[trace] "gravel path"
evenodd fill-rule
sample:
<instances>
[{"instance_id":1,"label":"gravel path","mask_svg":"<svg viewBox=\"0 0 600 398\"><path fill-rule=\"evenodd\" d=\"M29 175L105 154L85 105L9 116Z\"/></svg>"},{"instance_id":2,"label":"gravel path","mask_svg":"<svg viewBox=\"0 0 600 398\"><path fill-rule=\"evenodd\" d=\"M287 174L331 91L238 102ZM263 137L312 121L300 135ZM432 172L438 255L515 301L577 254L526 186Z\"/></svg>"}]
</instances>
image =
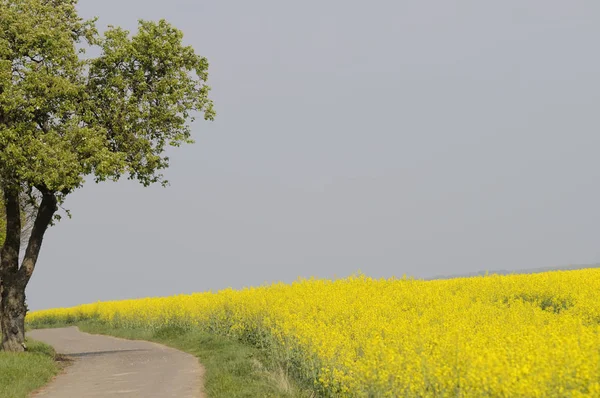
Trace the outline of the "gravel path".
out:
<instances>
[{"instance_id":1,"label":"gravel path","mask_svg":"<svg viewBox=\"0 0 600 398\"><path fill-rule=\"evenodd\" d=\"M93 335L81 332L75 327L67 328L34 330L28 333L31 338L50 344L60 353L74 360L73 364L47 386L32 396L50 398L123 397L163 398L164 397L193 398L205 397L201 390L203 369L194 356L174 349L150 342L125 340L107 336Z\"/></svg>"}]
</instances>

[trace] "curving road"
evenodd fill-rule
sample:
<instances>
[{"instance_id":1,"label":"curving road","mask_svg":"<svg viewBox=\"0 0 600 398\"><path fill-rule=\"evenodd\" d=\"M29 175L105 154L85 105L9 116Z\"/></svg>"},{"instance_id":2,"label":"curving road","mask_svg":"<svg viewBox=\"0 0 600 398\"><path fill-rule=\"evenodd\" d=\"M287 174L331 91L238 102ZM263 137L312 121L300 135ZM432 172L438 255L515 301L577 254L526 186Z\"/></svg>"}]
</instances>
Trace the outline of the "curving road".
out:
<instances>
[{"instance_id":1,"label":"curving road","mask_svg":"<svg viewBox=\"0 0 600 398\"><path fill-rule=\"evenodd\" d=\"M48 398L119 397L161 398L165 397L192 398L204 397L202 390L202 381L203 369L194 356L174 349L150 342L126 340L107 336L93 335L81 332L75 327L34 330L27 334L32 338L50 344L60 353L74 360L73 364L44 388L32 396Z\"/></svg>"}]
</instances>

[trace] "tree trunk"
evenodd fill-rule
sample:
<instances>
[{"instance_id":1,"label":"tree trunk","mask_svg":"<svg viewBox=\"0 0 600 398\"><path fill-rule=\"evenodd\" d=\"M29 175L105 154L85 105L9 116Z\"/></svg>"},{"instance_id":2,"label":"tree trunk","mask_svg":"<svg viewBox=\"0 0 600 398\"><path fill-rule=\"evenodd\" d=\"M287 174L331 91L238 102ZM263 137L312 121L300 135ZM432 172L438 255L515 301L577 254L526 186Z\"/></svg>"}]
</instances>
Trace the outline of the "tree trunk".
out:
<instances>
[{"instance_id":1,"label":"tree trunk","mask_svg":"<svg viewBox=\"0 0 600 398\"><path fill-rule=\"evenodd\" d=\"M25 350L25 327L24 323L27 310L25 302L25 290L35 268L45 232L50 224L57 209L57 199L55 193L41 187L42 199L33 226L21 266L19 268L19 256L21 232L20 207L18 199L18 190L4 190L6 214L6 238L0 254L0 325L2 333L2 350L13 352L21 352Z\"/></svg>"},{"instance_id":2,"label":"tree trunk","mask_svg":"<svg viewBox=\"0 0 600 398\"><path fill-rule=\"evenodd\" d=\"M6 351L24 351L24 318L25 314L24 291L24 285L18 282L18 272L21 230L19 191L13 188L3 188L6 222L6 235L4 244L0 253L0 323L2 334L2 349Z\"/></svg>"},{"instance_id":3,"label":"tree trunk","mask_svg":"<svg viewBox=\"0 0 600 398\"><path fill-rule=\"evenodd\" d=\"M12 352L21 352L25 350L25 316L27 311L25 303L25 287L18 281L12 280L11 276L3 280L1 291L0 312L0 321L2 332L2 350Z\"/></svg>"}]
</instances>

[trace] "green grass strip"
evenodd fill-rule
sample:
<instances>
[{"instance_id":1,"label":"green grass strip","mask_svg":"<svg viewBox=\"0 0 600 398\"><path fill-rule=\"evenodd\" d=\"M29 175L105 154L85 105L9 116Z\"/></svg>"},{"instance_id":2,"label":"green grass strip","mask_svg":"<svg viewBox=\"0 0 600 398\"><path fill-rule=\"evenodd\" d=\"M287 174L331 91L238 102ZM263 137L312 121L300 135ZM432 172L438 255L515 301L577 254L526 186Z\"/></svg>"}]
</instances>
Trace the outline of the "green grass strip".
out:
<instances>
[{"instance_id":1,"label":"green grass strip","mask_svg":"<svg viewBox=\"0 0 600 398\"><path fill-rule=\"evenodd\" d=\"M28 351L24 353L14 353L0 352L0 397L7 398L23 398L27 397L34 391L40 388L50 381L60 370L61 367L56 360L56 355L52 347L37 341L27 340Z\"/></svg>"}]
</instances>

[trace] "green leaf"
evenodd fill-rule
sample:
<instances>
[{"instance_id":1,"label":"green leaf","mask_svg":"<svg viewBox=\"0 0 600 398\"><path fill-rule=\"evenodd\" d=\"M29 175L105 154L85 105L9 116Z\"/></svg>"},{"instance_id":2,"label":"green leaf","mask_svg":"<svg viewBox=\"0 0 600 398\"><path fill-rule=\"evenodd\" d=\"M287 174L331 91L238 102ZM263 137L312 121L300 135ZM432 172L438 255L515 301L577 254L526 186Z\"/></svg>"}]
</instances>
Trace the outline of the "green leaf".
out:
<instances>
[{"instance_id":1,"label":"green leaf","mask_svg":"<svg viewBox=\"0 0 600 398\"><path fill-rule=\"evenodd\" d=\"M124 176L146 185L164 181L161 172L170 165L165 148L193 142L190 126L195 114L203 114L204 119L212 120L215 115L207 83L208 61L183 43L183 33L165 21L139 21L138 31L133 34L118 27L110 27L102 36L98 34L93 20L83 20L77 13L75 0L0 0L0 186L18 186L26 190L37 188L63 196L82 186L88 176L95 181L117 180ZM101 53L96 58L85 58L81 51L83 43Z\"/></svg>"}]
</instances>

